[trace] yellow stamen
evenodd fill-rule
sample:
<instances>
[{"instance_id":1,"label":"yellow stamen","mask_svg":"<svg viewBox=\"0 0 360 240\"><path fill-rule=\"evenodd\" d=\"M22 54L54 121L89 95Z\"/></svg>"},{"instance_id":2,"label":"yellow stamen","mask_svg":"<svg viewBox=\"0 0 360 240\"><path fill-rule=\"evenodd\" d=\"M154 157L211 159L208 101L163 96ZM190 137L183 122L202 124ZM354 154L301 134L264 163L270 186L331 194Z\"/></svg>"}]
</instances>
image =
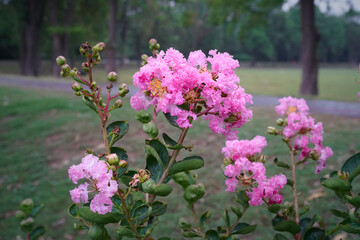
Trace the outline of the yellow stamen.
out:
<instances>
[{"instance_id":1,"label":"yellow stamen","mask_svg":"<svg viewBox=\"0 0 360 240\"><path fill-rule=\"evenodd\" d=\"M150 83L149 89L153 97L154 96L160 96L158 97L164 96L162 95L166 93L166 87L164 87L161 85L161 81L158 79L156 78L151 82Z\"/></svg>"},{"instance_id":2,"label":"yellow stamen","mask_svg":"<svg viewBox=\"0 0 360 240\"><path fill-rule=\"evenodd\" d=\"M293 106L290 106L286 112L288 116L289 115L292 113L297 111L297 108Z\"/></svg>"}]
</instances>

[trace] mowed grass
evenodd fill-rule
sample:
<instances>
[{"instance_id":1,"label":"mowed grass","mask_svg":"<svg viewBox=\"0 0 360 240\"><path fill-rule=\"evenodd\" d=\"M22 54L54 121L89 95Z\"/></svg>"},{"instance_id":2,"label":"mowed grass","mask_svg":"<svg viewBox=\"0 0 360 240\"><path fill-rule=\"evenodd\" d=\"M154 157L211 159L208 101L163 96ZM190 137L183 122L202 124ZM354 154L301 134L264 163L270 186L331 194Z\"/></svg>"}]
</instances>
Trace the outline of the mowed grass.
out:
<instances>
[{"instance_id":1,"label":"mowed grass","mask_svg":"<svg viewBox=\"0 0 360 240\"><path fill-rule=\"evenodd\" d=\"M301 69L298 67L276 67L257 68L241 67L235 71L240 78L241 84L248 93L261 95L284 96L289 96L300 97L299 91L301 80ZM320 99L355 102L359 100L357 96L360 89L360 76L356 67L346 66L339 66L335 65L332 67L324 67L319 69L319 95L316 97L305 96L305 98ZM46 81L67 81L72 82L71 78L61 79L63 78L56 78L50 75L50 62L44 61L43 66L44 72L38 77L27 77L19 76L19 68L17 62L4 61L0 61L0 77L4 76L12 78L38 79ZM139 68L133 65L118 69L119 82L122 83L132 84L132 76ZM104 66L100 65L94 68L93 79L98 82L107 82ZM76 67L80 67L80 63L76 63Z\"/></svg>"},{"instance_id":2,"label":"mowed grass","mask_svg":"<svg viewBox=\"0 0 360 240\"><path fill-rule=\"evenodd\" d=\"M44 203L45 207L38 220L48 228L46 236L52 239L86 239L85 233L73 230L74 219L68 215L67 208L70 203L69 190L75 187L67 176L67 169L71 165L79 162L87 147L99 152L104 151L96 114L87 108L78 97L66 93L34 91L0 87L0 197L0 239L14 239L16 234L20 233L14 214L20 201L30 196L38 203ZM340 220L330 214L330 209L342 204L335 198L333 193L322 188L319 182L320 177L340 167L347 157L360 150L359 136L360 132L360 119L354 119L324 115L314 115L316 121L323 121L325 131L324 144L333 148L334 155L328 162L328 168L318 175L314 174L315 166L314 162L301 166L298 172L300 199L304 200L314 192L325 191L329 196L321 201L315 198L309 216L318 213L324 217L326 226L333 226ZM197 206L199 214L208 208L212 208L213 216L207 227L222 223L221 216L223 207L235 205L233 194L225 192L224 177L221 168L223 156L220 151L225 142L224 136L213 134L208 128L206 121L201 119L196 121L184 144L196 146L192 152L182 152L179 158L189 155L200 154L205 160L205 167L195 172L199 174L198 181L205 184L207 193ZM287 149L278 137L266 135L265 130L268 125L273 125L277 116L273 109L257 107L254 111L254 118L240 129L239 138L250 139L258 135L265 135L269 146L263 152L271 157L277 156L281 161L288 161ZM141 124L133 120L134 110L130 109L128 100L126 100L122 109L112 113L112 120L128 120L130 124L129 133L117 144L127 150L131 167L144 168L144 140L146 136L142 131ZM170 236L177 239L182 239L177 223L179 217L185 217L192 221L191 214L182 198L183 190L172 183L175 192L169 197L161 200L168 202L168 213L160 218L160 222L154 236ZM258 229L252 234L241 239L272 239L274 232L271 228L271 217L264 206L250 208L244 217L243 221L258 225ZM158 124L161 132L165 131L175 139L179 136L179 130L172 128L160 114ZM274 168L270 160L267 164L269 176L283 170ZM286 197L285 202L292 201L291 197ZM285 192L290 193L288 188Z\"/></svg>"}]
</instances>

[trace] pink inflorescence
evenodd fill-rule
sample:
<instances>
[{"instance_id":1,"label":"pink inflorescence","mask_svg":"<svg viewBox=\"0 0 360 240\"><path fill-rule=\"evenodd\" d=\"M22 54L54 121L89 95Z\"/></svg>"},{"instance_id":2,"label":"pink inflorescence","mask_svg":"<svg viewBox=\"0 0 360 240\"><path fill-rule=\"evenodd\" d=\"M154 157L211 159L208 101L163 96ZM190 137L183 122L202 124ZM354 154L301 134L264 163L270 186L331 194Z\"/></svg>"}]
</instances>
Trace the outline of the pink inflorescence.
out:
<instances>
[{"instance_id":1,"label":"pink inflorescence","mask_svg":"<svg viewBox=\"0 0 360 240\"><path fill-rule=\"evenodd\" d=\"M113 204L111 198L115 193L117 191L118 187L116 180L112 180L113 174L112 170L109 170L107 164L103 161L99 160L99 158L91 154L89 154L83 158L81 163L77 165L73 165L68 169L69 178L74 182L72 183L77 184L78 180L85 178L89 180L94 189L98 191L98 192L91 201L90 206L91 211L96 212L100 214L105 214L111 212ZM84 203L88 203L88 193L94 190L88 191L89 182L84 182L86 183L81 184L76 188L70 191L70 194L73 202L78 203L82 202Z\"/></svg>"},{"instance_id":2,"label":"pink inflorescence","mask_svg":"<svg viewBox=\"0 0 360 240\"><path fill-rule=\"evenodd\" d=\"M237 129L240 127L252 117L252 111L246 107L247 104L252 104L252 95L245 93L243 88L239 85L240 80L233 70L239 66L238 61L233 59L233 57L227 53L219 53L215 50L211 50L208 57L200 50L189 53L188 60L177 50L170 48L166 52L162 51L155 57L150 57L147 64L141 68L139 72L135 73L133 77L133 84L141 89L131 99L131 106L136 110L147 109L149 105L154 105L157 111L161 111L177 117L177 124L182 128L191 127L191 123L190 119L196 120L197 117L204 115L205 119L209 120L209 127L213 132L225 134L228 139L236 139Z\"/></svg>"},{"instance_id":3,"label":"pink inflorescence","mask_svg":"<svg viewBox=\"0 0 360 240\"><path fill-rule=\"evenodd\" d=\"M238 186L247 188L247 194L250 199L249 204L255 206L261 205L265 200L270 204L282 203L282 197L279 193L279 190L283 188L287 181L286 177L282 174L267 178L265 174L266 172L263 163L256 161L255 154L260 154L262 150L267 144L266 139L261 136L257 136L251 140L240 140L226 141L226 145L222 150L226 158L232 159L233 163L226 166L224 173L228 178L226 181L227 188L226 190L233 193ZM252 161L248 160L252 158Z\"/></svg>"},{"instance_id":4,"label":"pink inflorescence","mask_svg":"<svg viewBox=\"0 0 360 240\"><path fill-rule=\"evenodd\" d=\"M294 138L294 149L300 151L298 159L301 161L308 157L316 155L315 159L318 158L318 163L316 168L315 173L319 173L326 165L326 160L333 155L333 153L330 147L324 147L322 144L323 137L322 135L323 131L323 127L321 122L315 123L315 121L308 113L309 109L304 99L298 99L291 97L286 97L279 100L280 105L276 106L276 110L278 114L283 115L287 115L287 120L282 133L286 138ZM310 141L314 145L310 146Z\"/></svg>"}]
</instances>

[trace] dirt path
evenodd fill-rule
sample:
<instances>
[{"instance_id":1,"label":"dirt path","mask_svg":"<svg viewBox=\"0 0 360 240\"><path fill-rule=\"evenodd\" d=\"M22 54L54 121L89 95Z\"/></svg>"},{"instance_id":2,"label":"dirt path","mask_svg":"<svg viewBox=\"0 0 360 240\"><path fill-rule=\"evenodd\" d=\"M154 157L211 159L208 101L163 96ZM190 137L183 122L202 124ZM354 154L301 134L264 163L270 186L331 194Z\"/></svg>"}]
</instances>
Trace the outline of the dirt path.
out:
<instances>
[{"instance_id":1,"label":"dirt path","mask_svg":"<svg viewBox=\"0 0 360 240\"><path fill-rule=\"evenodd\" d=\"M348 102L335 101L327 100L307 100L310 110L314 113L327 114L339 116L343 116L356 118L360 118L360 103ZM0 85L7 86L19 86L25 88L30 88L52 90L56 90L72 92L71 86L71 82L67 81L62 81L60 80L56 82L36 80L23 79L10 77L0 76ZM279 97L274 96L270 96L254 95L253 100L255 106L263 106L272 108L278 104ZM135 87L130 87L130 95L135 94L137 90ZM114 90L117 90L118 86L115 85ZM105 83L101 87L105 88Z\"/></svg>"}]
</instances>

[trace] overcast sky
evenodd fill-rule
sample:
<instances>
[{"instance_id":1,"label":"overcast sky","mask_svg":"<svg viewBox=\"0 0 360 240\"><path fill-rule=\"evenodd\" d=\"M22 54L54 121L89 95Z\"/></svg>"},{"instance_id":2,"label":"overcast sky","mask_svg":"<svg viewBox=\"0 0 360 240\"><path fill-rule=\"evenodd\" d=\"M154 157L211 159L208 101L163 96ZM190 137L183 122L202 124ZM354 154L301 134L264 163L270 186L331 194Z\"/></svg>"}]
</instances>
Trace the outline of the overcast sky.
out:
<instances>
[{"instance_id":1,"label":"overcast sky","mask_svg":"<svg viewBox=\"0 0 360 240\"><path fill-rule=\"evenodd\" d=\"M350 6L349 2L352 4L355 10L360 11L360 0L315 0L315 4L319 7L320 11L325 12L327 12L327 8L330 7L330 9L329 13L332 14L336 15L340 15L349 10ZM286 11L290 8L296 4L299 0L287 0L283 5L282 9Z\"/></svg>"}]
</instances>

